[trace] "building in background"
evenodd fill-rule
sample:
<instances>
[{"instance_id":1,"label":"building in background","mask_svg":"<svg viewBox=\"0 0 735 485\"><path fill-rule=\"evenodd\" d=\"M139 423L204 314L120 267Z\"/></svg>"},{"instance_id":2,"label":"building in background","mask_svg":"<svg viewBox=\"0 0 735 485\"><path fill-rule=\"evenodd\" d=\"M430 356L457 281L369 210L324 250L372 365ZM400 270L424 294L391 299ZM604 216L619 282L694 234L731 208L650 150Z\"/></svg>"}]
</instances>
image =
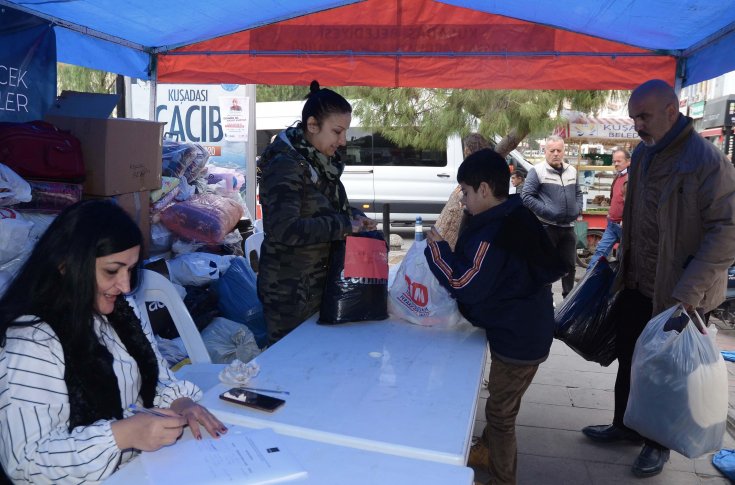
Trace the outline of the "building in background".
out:
<instances>
[{"instance_id":1,"label":"building in background","mask_svg":"<svg viewBox=\"0 0 735 485\"><path fill-rule=\"evenodd\" d=\"M706 138L712 142L727 155L732 156L735 149L735 137L734 133L735 127L735 70L713 79L682 88L680 95L680 111L695 120L695 129Z\"/></svg>"}]
</instances>

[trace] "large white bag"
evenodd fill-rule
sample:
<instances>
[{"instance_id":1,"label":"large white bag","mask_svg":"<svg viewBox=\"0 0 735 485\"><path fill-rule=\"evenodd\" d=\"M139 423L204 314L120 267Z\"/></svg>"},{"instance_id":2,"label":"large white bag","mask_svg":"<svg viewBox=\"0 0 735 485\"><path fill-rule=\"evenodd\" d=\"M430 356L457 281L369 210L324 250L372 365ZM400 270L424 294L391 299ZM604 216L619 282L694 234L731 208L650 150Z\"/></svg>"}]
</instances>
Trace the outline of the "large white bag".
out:
<instances>
[{"instance_id":1,"label":"large white bag","mask_svg":"<svg viewBox=\"0 0 735 485\"><path fill-rule=\"evenodd\" d=\"M9 206L24 202L28 202L32 200L31 188L29 183L10 168L4 164L0 164L0 206Z\"/></svg>"},{"instance_id":2,"label":"large white bag","mask_svg":"<svg viewBox=\"0 0 735 485\"><path fill-rule=\"evenodd\" d=\"M728 401L728 379L725 363L713 340L716 333L714 326L708 329L708 335L702 335L681 305L677 305L651 318L637 342L633 355L630 392L624 420L625 425L637 431L642 435L691 458L720 449L726 428ZM681 332L664 328L670 319L683 318L687 323Z\"/></svg>"},{"instance_id":3,"label":"large white bag","mask_svg":"<svg viewBox=\"0 0 735 485\"><path fill-rule=\"evenodd\" d=\"M391 316L403 319L416 324L430 326L450 326L459 322L462 318L455 301L447 290L443 287L432 273L424 256L424 250L427 246L427 241L416 241L408 251L400 265L389 291L388 302L388 311Z\"/></svg>"}]
</instances>

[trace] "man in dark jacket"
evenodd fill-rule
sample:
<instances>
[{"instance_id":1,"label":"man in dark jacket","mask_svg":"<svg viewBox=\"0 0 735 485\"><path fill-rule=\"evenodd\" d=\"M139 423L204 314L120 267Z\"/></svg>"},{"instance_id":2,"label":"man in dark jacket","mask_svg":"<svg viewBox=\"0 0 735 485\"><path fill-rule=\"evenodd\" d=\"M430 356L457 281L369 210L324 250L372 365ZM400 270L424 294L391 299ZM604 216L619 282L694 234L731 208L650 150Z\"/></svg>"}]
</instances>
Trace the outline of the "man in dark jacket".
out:
<instances>
[{"instance_id":1,"label":"man in dark jacket","mask_svg":"<svg viewBox=\"0 0 735 485\"><path fill-rule=\"evenodd\" d=\"M566 264L566 274L562 279L562 294L564 298L573 289L576 264L576 237L573 223L582 212L582 193L577 180L577 172L575 168L564 162L565 143L561 137L554 135L547 138L544 150L546 161L535 165L529 172L524 185L522 195L523 202L542 222L557 254Z\"/></svg>"},{"instance_id":2,"label":"man in dark jacket","mask_svg":"<svg viewBox=\"0 0 735 485\"><path fill-rule=\"evenodd\" d=\"M540 363L547 358L553 337L554 325L551 284L564 273L563 265L556 256L548 254L549 240L541 224L516 195L509 196L509 171L503 158L492 150L485 149L468 156L458 170L458 178L463 194L462 200L470 216L458 239L454 252L434 227L428 236L429 242L425 254L432 272L457 300L461 313L474 325L485 329L492 357L488 386L490 396L486 405L487 426L480 441L471 450L469 466L486 468L493 478L491 483L514 484L516 475L516 451L515 422L522 397L532 380Z\"/></svg>"},{"instance_id":3,"label":"man in dark jacket","mask_svg":"<svg viewBox=\"0 0 735 485\"><path fill-rule=\"evenodd\" d=\"M727 281L727 270L735 257L735 170L720 151L696 132L692 119L680 114L678 98L673 88L662 80L649 80L634 90L628 104L629 114L642 141L633 152L623 217L622 256L617 282L620 291L609 317L616 327L615 351L619 362L615 385L615 406L613 424L587 426L582 431L588 438L599 443L641 440L641 436L625 426L624 418L630 396L632 360L637 341L651 317L678 303L683 304L690 312L696 310L703 314L710 312L724 300ZM632 467L632 473L639 477L651 477L661 472L671 453L665 446L646 438L645 443Z\"/></svg>"}]
</instances>

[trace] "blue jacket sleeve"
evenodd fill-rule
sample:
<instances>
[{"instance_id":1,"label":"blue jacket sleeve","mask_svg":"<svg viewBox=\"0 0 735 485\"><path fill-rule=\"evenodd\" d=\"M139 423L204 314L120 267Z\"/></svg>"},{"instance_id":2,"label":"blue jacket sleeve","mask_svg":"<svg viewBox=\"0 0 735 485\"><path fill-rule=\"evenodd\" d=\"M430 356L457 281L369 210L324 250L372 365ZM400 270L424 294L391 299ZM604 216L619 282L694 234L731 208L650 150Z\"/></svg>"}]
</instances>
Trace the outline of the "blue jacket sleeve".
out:
<instances>
[{"instance_id":1,"label":"blue jacket sleeve","mask_svg":"<svg viewBox=\"0 0 735 485\"><path fill-rule=\"evenodd\" d=\"M424 253L430 269L434 275L443 286L448 289L454 298L464 304L472 304L484 301L493 297L502 281L497 277L505 273L502 269L506 262L507 256L505 252L495 247L491 248L490 244L485 241L480 242L473 252L468 252L467 256L460 257L453 253L449 245L445 240L440 242L429 242Z\"/></svg>"}]
</instances>

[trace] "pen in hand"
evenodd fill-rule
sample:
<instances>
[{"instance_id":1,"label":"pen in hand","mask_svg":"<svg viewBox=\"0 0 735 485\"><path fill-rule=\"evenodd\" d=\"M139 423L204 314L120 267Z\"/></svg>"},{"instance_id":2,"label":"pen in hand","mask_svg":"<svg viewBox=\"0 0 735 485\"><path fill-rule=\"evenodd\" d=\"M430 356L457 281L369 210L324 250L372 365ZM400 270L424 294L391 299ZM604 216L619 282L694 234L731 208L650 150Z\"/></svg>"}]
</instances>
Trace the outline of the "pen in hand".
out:
<instances>
[{"instance_id":1,"label":"pen in hand","mask_svg":"<svg viewBox=\"0 0 735 485\"><path fill-rule=\"evenodd\" d=\"M166 414L160 412L153 409L150 409L138 406L136 404L132 404L127 407L129 411L134 414L146 414L161 417L169 418L174 416Z\"/></svg>"}]
</instances>

